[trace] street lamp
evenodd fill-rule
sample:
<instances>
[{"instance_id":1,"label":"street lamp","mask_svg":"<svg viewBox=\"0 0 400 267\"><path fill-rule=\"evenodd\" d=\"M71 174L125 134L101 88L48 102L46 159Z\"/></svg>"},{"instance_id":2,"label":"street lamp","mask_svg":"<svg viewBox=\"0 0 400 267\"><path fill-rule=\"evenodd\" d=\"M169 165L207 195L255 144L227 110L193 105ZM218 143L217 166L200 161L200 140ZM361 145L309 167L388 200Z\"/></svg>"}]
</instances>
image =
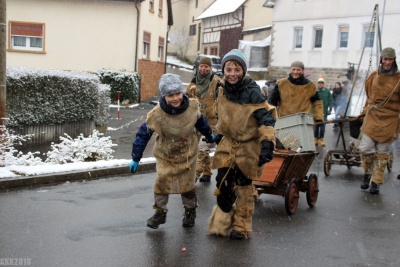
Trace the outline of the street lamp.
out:
<instances>
[{"instance_id":1,"label":"street lamp","mask_svg":"<svg viewBox=\"0 0 400 267\"><path fill-rule=\"evenodd\" d=\"M267 0L263 5L263 7L273 8L274 7L276 3L275 4L275 0Z\"/></svg>"}]
</instances>

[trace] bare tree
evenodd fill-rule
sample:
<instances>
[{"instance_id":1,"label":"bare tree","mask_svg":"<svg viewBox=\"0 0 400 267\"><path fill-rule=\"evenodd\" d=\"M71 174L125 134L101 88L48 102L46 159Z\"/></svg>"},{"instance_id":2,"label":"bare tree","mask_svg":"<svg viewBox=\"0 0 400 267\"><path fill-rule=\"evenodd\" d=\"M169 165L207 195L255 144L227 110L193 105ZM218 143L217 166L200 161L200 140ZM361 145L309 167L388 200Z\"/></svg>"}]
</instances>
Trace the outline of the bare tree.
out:
<instances>
[{"instance_id":1,"label":"bare tree","mask_svg":"<svg viewBox=\"0 0 400 267\"><path fill-rule=\"evenodd\" d=\"M184 58L190 45L192 40L189 35L189 32L188 27L182 26L184 27L182 27L178 29L171 29L171 31L169 35L169 38L170 44L174 45L177 50L178 53L180 58Z\"/></svg>"}]
</instances>

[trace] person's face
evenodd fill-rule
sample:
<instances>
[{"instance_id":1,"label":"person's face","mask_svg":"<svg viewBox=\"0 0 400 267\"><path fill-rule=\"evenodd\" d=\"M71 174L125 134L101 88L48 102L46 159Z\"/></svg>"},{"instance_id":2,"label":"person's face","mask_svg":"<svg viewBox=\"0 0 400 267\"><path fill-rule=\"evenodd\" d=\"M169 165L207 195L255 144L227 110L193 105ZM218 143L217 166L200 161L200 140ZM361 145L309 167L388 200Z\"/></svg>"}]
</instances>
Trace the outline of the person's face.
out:
<instances>
[{"instance_id":1,"label":"person's face","mask_svg":"<svg viewBox=\"0 0 400 267\"><path fill-rule=\"evenodd\" d=\"M199 73L202 75L206 75L206 74L210 73L211 69L211 67L209 65L205 64L200 64L199 67Z\"/></svg>"},{"instance_id":2,"label":"person's face","mask_svg":"<svg viewBox=\"0 0 400 267\"><path fill-rule=\"evenodd\" d=\"M244 76L244 72L242 67L238 62L234 61L229 61L225 63L224 68L224 74L226 81L227 81L231 84L235 84L239 82L243 77Z\"/></svg>"},{"instance_id":3,"label":"person's face","mask_svg":"<svg viewBox=\"0 0 400 267\"><path fill-rule=\"evenodd\" d=\"M318 88L321 89L324 87L324 83L322 82L318 82Z\"/></svg>"},{"instance_id":4,"label":"person's face","mask_svg":"<svg viewBox=\"0 0 400 267\"><path fill-rule=\"evenodd\" d=\"M382 58L382 67L383 69L388 71L389 70L392 68L394 61L394 59L393 58L389 59L391 58Z\"/></svg>"},{"instance_id":5,"label":"person's face","mask_svg":"<svg viewBox=\"0 0 400 267\"><path fill-rule=\"evenodd\" d=\"M340 85L336 83L335 86L335 88L340 88Z\"/></svg>"},{"instance_id":6,"label":"person's face","mask_svg":"<svg viewBox=\"0 0 400 267\"><path fill-rule=\"evenodd\" d=\"M291 76L295 79L299 78L304 72L304 70L298 67L291 67Z\"/></svg>"},{"instance_id":7,"label":"person's face","mask_svg":"<svg viewBox=\"0 0 400 267\"><path fill-rule=\"evenodd\" d=\"M183 94L181 91L180 93L176 93L165 96L165 101L166 99L167 104L173 107L179 107L181 104L183 100Z\"/></svg>"}]
</instances>

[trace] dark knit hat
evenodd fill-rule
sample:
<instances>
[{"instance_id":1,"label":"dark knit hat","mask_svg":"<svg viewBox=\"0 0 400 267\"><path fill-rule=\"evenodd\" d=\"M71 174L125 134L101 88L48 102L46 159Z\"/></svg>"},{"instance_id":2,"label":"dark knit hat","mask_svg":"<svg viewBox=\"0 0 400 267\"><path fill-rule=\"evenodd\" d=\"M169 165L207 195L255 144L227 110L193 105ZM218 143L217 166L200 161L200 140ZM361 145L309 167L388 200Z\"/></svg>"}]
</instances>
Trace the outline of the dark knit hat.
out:
<instances>
[{"instance_id":1,"label":"dark knit hat","mask_svg":"<svg viewBox=\"0 0 400 267\"><path fill-rule=\"evenodd\" d=\"M244 74L247 72L246 58L242 51L241 51L237 49L232 49L231 51L226 54L223 58L221 63L222 65L222 69L224 70L225 63L228 61L232 60L236 61L242 66Z\"/></svg>"},{"instance_id":2,"label":"dark knit hat","mask_svg":"<svg viewBox=\"0 0 400 267\"><path fill-rule=\"evenodd\" d=\"M202 57L199 62L199 66L201 64L203 64L207 65L211 67L211 60L210 58L205 56L206 57Z\"/></svg>"},{"instance_id":3,"label":"dark knit hat","mask_svg":"<svg viewBox=\"0 0 400 267\"><path fill-rule=\"evenodd\" d=\"M304 70L304 66L303 62L299 61L295 61L291 64L291 68L293 67L297 67L302 69L303 70Z\"/></svg>"},{"instance_id":4,"label":"dark knit hat","mask_svg":"<svg viewBox=\"0 0 400 267\"><path fill-rule=\"evenodd\" d=\"M177 75L168 73L163 75L162 75L159 81L159 91L161 96L163 97L176 93L183 93L184 89L181 78Z\"/></svg>"}]
</instances>

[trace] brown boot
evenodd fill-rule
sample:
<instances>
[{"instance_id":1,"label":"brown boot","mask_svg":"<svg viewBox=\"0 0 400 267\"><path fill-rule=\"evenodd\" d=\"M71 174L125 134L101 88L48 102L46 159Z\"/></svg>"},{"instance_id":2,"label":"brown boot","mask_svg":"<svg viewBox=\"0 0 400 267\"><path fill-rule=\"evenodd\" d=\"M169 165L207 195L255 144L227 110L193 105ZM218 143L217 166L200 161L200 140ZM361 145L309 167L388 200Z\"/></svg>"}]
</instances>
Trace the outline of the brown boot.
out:
<instances>
[{"instance_id":1,"label":"brown boot","mask_svg":"<svg viewBox=\"0 0 400 267\"><path fill-rule=\"evenodd\" d=\"M323 142L323 138L320 138L318 141L319 146L320 146L324 147L325 145L324 140Z\"/></svg>"},{"instance_id":2,"label":"brown boot","mask_svg":"<svg viewBox=\"0 0 400 267\"><path fill-rule=\"evenodd\" d=\"M390 156L389 154L376 154L376 159L375 157L374 163L371 180L370 194L379 194L379 186L383 184L384 182L384 172L387 165L388 160Z\"/></svg>"},{"instance_id":3,"label":"brown boot","mask_svg":"<svg viewBox=\"0 0 400 267\"><path fill-rule=\"evenodd\" d=\"M318 138L314 138L315 147L316 146L318 146Z\"/></svg>"}]
</instances>

